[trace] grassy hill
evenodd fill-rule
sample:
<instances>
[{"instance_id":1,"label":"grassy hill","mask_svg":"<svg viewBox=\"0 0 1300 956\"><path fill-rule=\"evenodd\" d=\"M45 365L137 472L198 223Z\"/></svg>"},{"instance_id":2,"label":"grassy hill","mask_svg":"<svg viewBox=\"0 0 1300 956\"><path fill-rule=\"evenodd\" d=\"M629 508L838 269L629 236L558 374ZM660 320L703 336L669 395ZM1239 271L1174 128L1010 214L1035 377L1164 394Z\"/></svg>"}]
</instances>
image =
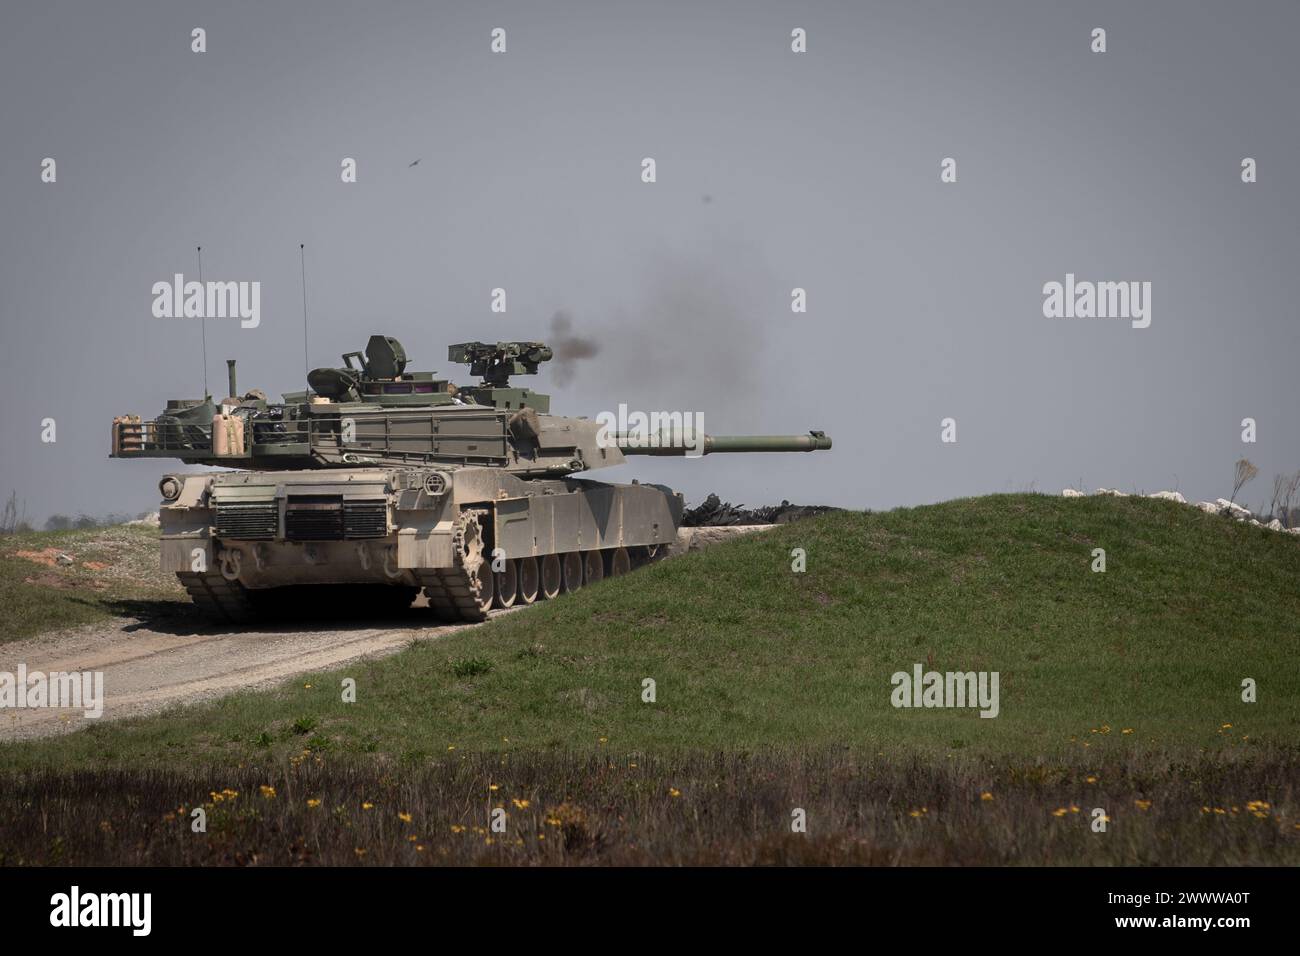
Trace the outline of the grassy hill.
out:
<instances>
[{"instance_id":1,"label":"grassy hill","mask_svg":"<svg viewBox=\"0 0 1300 956\"><path fill-rule=\"evenodd\" d=\"M1300 737L1300 670L1294 666L1300 617L1300 540L1157 500L1002 495L877 514L837 513L694 553L444 639L415 645L398 656L295 682L277 692L244 695L150 719L106 724L54 741L0 748L0 766L72 762L82 766L125 766L276 759L300 751L417 761L454 751L566 750L620 753L839 747L870 753L895 751L1033 756L1078 752L1130 754L1292 746ZM928 670L1000 672L1000 715L982 720L973 710L897 709L890 705L891 675L920 663ZM340 701L340 680L357 680L357 703ZM1241 681L1258 683L1258 703L1241 702ZM1106 572L1092 572L1093 548L1106 549ZM807 571L791 571L793 548L805 549ZM642 702L644 679L655 680L656 703Z\"/></svg>"},{"instance_id":2,"label":"grassy hill","mask_svg":"<svg viewBox=\"0 0 1300 956\"><path fill-rule=\"evenodd\" d=\"M1007 495L876 514L837 513L720 545L378 660L150 718L102 724L59 738L0 746L0 864L487 863L1300 864L1300 670L1296 666L1300 541L1158 500ZM973 711L893 708L890 675L919 663L928 669L999 671L1000 716L982 720ZM1258 703L1241 702L1242 679L1258 682ZM208 833L191 833L193 808L206 810ZM356 680L357 703L340 701L342 679ZM1092 572L1093 548L1106 549L1106 572ZM805 549L807 571L791 571L793 548ZM656 681L656 703L642 702L643 679ZM505 833L490 830L491 813L505 813ZM807 832L791 831L796 815L806 815Z\"/></svg>"},{"instance_id":3,"label":"grassy hill","mask_svg":"<svg viewBox=\"0 0 1300 956\"><path fill-rule=\"evenodd\" d=\"M173 576L159 571L158 528L139 525L120 525L107 527L53 532L30 532L0 537L0 607L5 611L0 623L0 642L10 641L44 631L104 620L129 611L135 602L181 601L187 598ZM60 554L72 560L70 564L59 563Z\"/></svg>"}]
</instances>

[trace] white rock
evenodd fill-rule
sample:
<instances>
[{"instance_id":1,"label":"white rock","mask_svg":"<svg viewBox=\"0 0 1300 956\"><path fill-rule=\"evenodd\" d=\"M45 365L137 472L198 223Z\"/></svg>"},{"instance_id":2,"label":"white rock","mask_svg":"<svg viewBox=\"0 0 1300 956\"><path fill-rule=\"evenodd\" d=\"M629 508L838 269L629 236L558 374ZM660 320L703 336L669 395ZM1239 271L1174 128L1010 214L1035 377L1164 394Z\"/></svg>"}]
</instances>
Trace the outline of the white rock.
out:
<instances>
[{"instance_id":1,"label":"white rock","mask_svg":"<svg viewBox=\"0 0 1300 956\"><path fill-rule=\"evenodd\" d=\"M1269 530L1278 531L1284 530L1280 519L1274 518L1266 526Z\"/></svg>"},{"instance_id":2,"label":"white rock","mask_svg":"<svg viewBox=\"0 0 1300 956\"><path fill-rule=\"evenodd\" d=\"M56 556L56 561L59 565L68 566L72 565L75 562L73 558L65 553L61 553Z\"/></svg>"},{"instance_id":3,"label":"white rock","mask_svg":"<svg viewBox=\"0 0 1300 956\"><path fill-rule=\"evenodd\" d=\"M154 512L146 515L142 518L138 519L134 519L126 522L127 526L143 526L160 527L160 516L159 512Z\"/></svg>"},{"instance_id":4,"label":"white rock","mask_svg":"<svg viewBox=\"0 0 1300 956\"><path fill-rule=\"evenodd\" d=\"M1179 493L1175 491L1161 491L1149 495L1150 498L1168 500L1181 504L1187 504L1186 499Z\"/></svg>"},{"instance_id":5,"label":"white rock","mask_svg":"<svg viewBox=\"0 0 1300 956\"><path fill-rule=\"evenodd\" d=\"M1069 498L1077 498L1085 496L1083 492L1071 488L1067 488L1062 491L1062 497Z\"/></svg>"},{"instance_id":6,"label":"white rock","mask_svg":"<svg viewBox=\"0 0 1300 956\"><path fill-rule=\"evenodd\" d=\"M1115 489L1098 488L1095 493L1097 495L1102 495L1120 497L1127 497L1127 494Z\"/></svg>"},{"instance_id":7,"label":"white rock","mask_svg":"<svg viewBox=\"0 0 1300 956\"><path fill-rule=\"evenodd\" d=\"M1220 513L1226 513L1237 520L1246 520L1252 517L1251 513L1248 509L1226 499L1219 498L1215 500L1220 509Z\"/></svg>"},{"instance_id":8,"label":"white rock","mask_svg":"<svg viewBox=\"0 0 1300 956\"><path fill-rule=\"evenodd\" d=\"M1287 533L1295 535L1300 535L1300 526L1283 529Z\"/></svg>"},{"instance_id":9,"label":"white rock","mask_svg":"<svg viewBox=\"0 0 1300 956\"><path fill-rule=\"evenodd\" d=\"M737 525L731 526L684 527L678 529L677 538L674 544L668 546L667 555L671 557L705 548L741 535L769 530L776 525Z\"/></svg>"},{"instance_id":10,"label":"white rock","mask_svg":"<svg viewBox=\"0 0 1300 956\"><path fill-rule=\"evenodd\" d=\"M1218 514L1221 510L1219 505L1215 503L1206 501L1202 501L1197 503L1195 507L1205 512L1213 514Z\"/></svg>"}]
</instances>

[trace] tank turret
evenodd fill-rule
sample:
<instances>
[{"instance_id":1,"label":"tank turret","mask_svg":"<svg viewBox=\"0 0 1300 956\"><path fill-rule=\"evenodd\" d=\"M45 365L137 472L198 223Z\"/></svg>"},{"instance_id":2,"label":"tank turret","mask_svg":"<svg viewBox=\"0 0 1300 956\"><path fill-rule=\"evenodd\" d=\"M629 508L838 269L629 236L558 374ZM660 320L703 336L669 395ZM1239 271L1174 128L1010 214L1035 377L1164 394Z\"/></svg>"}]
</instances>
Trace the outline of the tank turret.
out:
<instances>
[{"instance_id":1,"label":"tank turret","mask_svg":"<svg viewBox=\"0 0 1300 956\"><path fill-rule=\"evenodd\" d=\"M152 422L139 422L126 415L114 424L113 457L174 457L186 462L253 469L312 468L415 464L455 467L474 465L499 468L524 477L554 477L622 464L626 455L695 456L719 453L799 452L828 450L832 442L821 432L792 436L737 436L612 434L599 420L550 415L550 396L511 384L511 376L535 374L554 354L544 343L528 341L488 343L470 342L449 346L449 361L468 365L479 384L459 388L432 372L409 372L406 350L393 336L372 335L364 351L343 354L343 367L313 369L308 376L311 392L286 393L282 403L267 403L258 392L223 402L176 400ZM234 361L230 362L230 388L235 389Z\"/></svg>"}]
</instances>

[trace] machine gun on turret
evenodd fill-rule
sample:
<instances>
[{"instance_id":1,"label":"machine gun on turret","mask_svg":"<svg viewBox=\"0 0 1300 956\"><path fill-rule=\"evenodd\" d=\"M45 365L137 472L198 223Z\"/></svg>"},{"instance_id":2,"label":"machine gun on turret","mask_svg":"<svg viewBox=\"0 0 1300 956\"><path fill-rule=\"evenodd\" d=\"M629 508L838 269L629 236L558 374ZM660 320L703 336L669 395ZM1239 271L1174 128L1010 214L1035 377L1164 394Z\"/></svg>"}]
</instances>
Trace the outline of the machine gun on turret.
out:
<instances>
[{"instance_id":1,"label":"machine gun on turret","mask_svg":"<svg viewBox=\"0 0 1300 956\"><path fill-rule=\"evenodd\" d=\"M494 344L474 341L452 345L448 348L449 362L470 365L470 374L481 378L480 385L463 387L460 392L467 400L508 409L531 408L540 413L549 412L549 396L524 388L511 387L509 380L512 375L537 374L540 364L553 358L553 350L543 343L531 341L498 342Z\"/></svg>"},{"instance_id":2,"label":"machine gun on turret","mask_svg":"<svg viewBox=\"0 0 1300 956\"><path fill-rule=\"evenodd\" d=\"M488 387L508 387L510 375L537 374L540 364L553 358L553 350L543 343L519 341L492 344L474 341L448 346L448 359L453 363L470 365L471 374L482 378L482 385Z\"/></svg>"}]
</instances>

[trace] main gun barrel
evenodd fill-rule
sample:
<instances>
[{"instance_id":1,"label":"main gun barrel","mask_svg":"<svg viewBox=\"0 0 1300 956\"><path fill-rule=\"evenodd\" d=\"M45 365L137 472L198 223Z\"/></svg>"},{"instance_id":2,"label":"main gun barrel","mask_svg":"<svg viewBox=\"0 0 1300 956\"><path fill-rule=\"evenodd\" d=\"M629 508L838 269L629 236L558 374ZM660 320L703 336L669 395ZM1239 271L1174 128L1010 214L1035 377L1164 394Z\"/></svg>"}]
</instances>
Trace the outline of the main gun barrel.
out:
<instances>
[{"instance_id":1,"label":"main gun barrel","mask_svg":"<svg viewBox=\"0 0 1300 956\"><path fill-rule=\"evenodd\" d=\"M696 440L678 435L665 440L656 435L649 436L620 434L615 436L617 447L626 455L679 456L720 453L805 452L828 450L832 447L832 438L819 431L813 431L806 435L714 436L702 435Z\"/></svg>"}]
</instances>

